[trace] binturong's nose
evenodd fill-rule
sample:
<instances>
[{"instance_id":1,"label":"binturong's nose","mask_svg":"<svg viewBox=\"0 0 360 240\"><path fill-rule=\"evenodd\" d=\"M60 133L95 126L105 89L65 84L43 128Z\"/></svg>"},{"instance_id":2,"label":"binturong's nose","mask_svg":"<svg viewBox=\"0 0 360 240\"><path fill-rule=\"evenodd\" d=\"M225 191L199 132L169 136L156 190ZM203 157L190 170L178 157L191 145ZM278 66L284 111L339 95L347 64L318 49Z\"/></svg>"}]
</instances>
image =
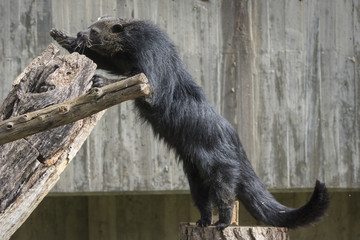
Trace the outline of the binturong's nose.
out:
<instances>
[{"instance_id":1,"label":"binturong's nose","mask_svg":"<svg viewBox=\"0 0 360 240\"><path fill-rule=\"evenodd\" d=\"M78 32L77 34L77 38L82 38L84 35L84 33L82 32Z\"/></svg>"},{"instance_id":2,"label":"binturong's nose","mask_svg":"<svg viewBox=\"0 0 360 240\"><path fill-rule=\"evenodd\" d=\"M82 39L87 39L89 38L91 29L86 29L88 30L81 31L77 33L77 38Z\"/></svg>"}]
</instances>

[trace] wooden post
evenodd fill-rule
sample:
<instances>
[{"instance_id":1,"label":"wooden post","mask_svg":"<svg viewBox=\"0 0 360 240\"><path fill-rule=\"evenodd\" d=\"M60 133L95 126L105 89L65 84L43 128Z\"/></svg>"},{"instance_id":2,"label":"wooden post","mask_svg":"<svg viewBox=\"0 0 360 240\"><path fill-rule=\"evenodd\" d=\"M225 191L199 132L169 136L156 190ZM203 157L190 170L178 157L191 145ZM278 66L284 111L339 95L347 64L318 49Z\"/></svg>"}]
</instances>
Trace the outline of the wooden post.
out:
<instances>
[{"instance_id":1,"label":"wooden post","mask_svg":"<svg viewBox=\"0 0 360 240\"><path fill-rule=\"evenodd\" d=\"M84 94L90 89L92 84L91 79L97 66L89 59L77 53L64 56L57 56L58 50L52 43L40 56L33 60L30 64L18 77L13 83L13 87L9 94L0 107L1 135L3 145L0 145L0 239L9 239L13 233L17 230L60 178L60 174L74 157L104 112L94 113L103 109L97 105L104 101L110 106L122 101L146 94L147 91L137 94L145 88L140 87L135 92L121 87L121 83L94 90L88 94ZM25 132L37 132L46 129L52 129L29 136L29 134L21 135ZM54 128L52 127L68 123L63 119L71 119L72 123ZM85 116L92 115L75 122L77 115ZM17 137L12 135L17 135L24 138L14 141ZM114 91L123 96L118 98ZM53 104L60 104L54 108Z\"/></svg>"},{"instance_id":2,"label":"wooden post","mask_svg":"<svg viewBox=\"0 0 360 240\"><path fill-rule=\"evenodd\" d=\"M179 230L179 240L201 240L205 239L210 240L289 240L288 230L286 228L266 227L244 227L238 226L239 222L239 202L236 200L233 212L233 217L231 221L232 225L223 230L217 230L215 226L204 227L199 227L194 223L180 223ZM218 218L217 212L213 217L213 222L217 222Z\"/></svg>"},{"instance_id":3,"label":"wooden post","mask_svg":"<svg viewBox=\"0 0 360 240\"><path fill-rule=\"evenodd\" d=\"M217 230L215 226L204 227L198 227L193 223L180 223L180 240L204 240L202 239L211 240L289 240L288 230L286 228L266 227L247 227L235 226L231 225L223 230Z\"/></svg>"}]
</instances>

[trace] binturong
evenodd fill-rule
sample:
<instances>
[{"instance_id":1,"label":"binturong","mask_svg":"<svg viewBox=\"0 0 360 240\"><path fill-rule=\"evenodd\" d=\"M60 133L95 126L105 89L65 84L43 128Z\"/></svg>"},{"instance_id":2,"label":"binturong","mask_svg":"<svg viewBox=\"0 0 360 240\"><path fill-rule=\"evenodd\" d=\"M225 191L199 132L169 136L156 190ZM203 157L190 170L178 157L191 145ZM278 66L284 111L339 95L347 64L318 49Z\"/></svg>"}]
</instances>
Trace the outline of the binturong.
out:
<instances>
[{"instance_id":1,"label":"binturong","mask_svg":"<svg viewBox=\"0 0 360 240\"><path fill-rule=\"evenodd\" d=\"M167 144L170 148L174 149L188 179L192 197L202 217L197 222L197 226L208 227L212 221L212 209L217 206L219 213L219 219L215 224L218 229L225 229L230 223L235 200L239 199L251 214L255 218L268 225L292 228L309 225L320 220L324 215L329 205L329 197L325 184L317 180L315 186L314 191L308 203L299 208L289 208L277 202L264 186L254 171L243 148L237 133L230 123L215 111L205 96L203 91L195 82L192 77L186 70L173 43L166 34L160 28L148 21L132 20L125 20L120 18L102 17L87 29L78 33L76 37L71 37L56 29L50 31L51 36L63 47L71 53L78 52L85 55L94 61L100 69L106 70L117 77L114 81L95 74L92 85L98 87L120 80L119 76L129 77L139 73L144 73L147 77L152 90L150 96L135 99L134 104L141 118L150 124L155 134Z\"/></svg>"}]
</instances>

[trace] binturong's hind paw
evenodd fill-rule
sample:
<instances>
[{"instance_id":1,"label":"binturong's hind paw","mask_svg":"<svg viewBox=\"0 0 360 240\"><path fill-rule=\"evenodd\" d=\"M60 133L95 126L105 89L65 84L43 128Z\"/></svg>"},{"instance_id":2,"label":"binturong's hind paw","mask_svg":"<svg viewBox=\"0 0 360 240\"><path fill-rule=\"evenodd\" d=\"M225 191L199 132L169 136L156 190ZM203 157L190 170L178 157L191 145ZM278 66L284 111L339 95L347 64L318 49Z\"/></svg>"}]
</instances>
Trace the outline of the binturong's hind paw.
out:
<instances>
[{"instance_id":1,"label":"binturong's hind paw","mask_svg":"<svg viewBox=\"0 0 360 240\"><path fill-rule=\"evenodd\" d=\"M229 226L229 224L227 223L223 223L218 221L218 222L215 223L215 225L218 230L222 230Z\"/></svg>"},{"instance_id":2,"label":"binturong's hind paw","mask_svg":"<svg viewBox=\"0 0 360 240\"><path fill-rule=\"evenodd\" d=\"M196 224L197 226L202 227L206 227L210 225L211 225L211 219L210 221L208 220L203 220L201 219L197 221Z\"/></svg>"}]
</instances>

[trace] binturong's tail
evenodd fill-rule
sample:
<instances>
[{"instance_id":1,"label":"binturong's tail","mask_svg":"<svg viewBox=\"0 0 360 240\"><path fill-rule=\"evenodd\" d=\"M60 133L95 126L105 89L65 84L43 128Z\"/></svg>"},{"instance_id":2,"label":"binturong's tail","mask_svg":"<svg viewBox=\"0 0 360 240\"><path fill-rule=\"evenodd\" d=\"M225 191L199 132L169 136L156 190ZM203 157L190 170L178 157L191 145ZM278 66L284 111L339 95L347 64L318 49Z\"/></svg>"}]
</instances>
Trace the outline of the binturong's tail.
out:
<instances>
[{"instance_id":1,"label":"binturong's tail","mask_svg":"<svg viewBox=\"0 0 360 240\"><path fill-rule=\"evenodd\" d=\"M329 196L325 184L317 180L314 191L311 198L307 204L299 208L295 208L295 209L284 206L275 200L273 196L269 193L255 174L246 176L246 181L241 183L238 187L238 191L237 194L239 199L253 216L255 218L269 225L280 227L294 228L308 225L319 221L325 214L329 205Z\"/></svg>"}]
</instances>

